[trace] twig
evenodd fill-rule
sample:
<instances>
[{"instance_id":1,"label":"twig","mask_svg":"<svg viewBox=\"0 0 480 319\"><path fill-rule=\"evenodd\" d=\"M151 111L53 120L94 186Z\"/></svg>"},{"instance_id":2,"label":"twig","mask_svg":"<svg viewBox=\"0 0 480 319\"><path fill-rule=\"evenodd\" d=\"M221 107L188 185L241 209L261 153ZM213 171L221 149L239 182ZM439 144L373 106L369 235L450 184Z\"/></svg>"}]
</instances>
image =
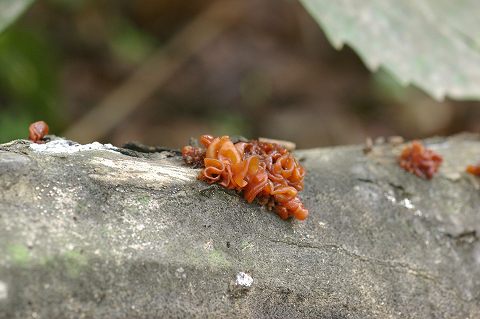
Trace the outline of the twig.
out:
<instances>
[{"instance_id":1,"label":"twig","mask_svg":"<svg viewBox=\"0 0 480 319\"><path fill-rule=\"evenodd\" d=\"M273 143L279 144L289 151L293 151L296 149L296 145L294 142L283 140L274 139L262 137L257 138L260 142Z\"/></svg>"},{"instance_id":2,"label":"twig","mask_svg":"<svg viewBox=\"0 0 480 319\"><path fill-rule=\"evenodd\" d=\"M244 8L241 1L226 1L222 0L214 3L173 37L170 42L155 53L148 59L124 82L111 93L97 106L84 116L64 133L67 138L81 142L87 142L98 139L104 136L130 115L133 111L150 97L160 87L168 81L189 59L192 55L203 49L226 30L237 22Z\"/></svg>"}]
</instances>

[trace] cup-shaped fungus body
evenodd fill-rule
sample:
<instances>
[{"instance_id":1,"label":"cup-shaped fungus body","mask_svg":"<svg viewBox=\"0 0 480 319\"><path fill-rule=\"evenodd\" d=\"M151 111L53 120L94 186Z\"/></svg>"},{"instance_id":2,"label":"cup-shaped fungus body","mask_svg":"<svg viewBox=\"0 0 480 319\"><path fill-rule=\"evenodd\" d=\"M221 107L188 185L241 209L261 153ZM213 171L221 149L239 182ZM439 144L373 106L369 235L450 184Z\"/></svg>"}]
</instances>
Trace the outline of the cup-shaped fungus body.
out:
<instances>
[{"instance_id":1,"label":"cup-shaped fungus body","mask_svg":"<svg viewBox=\"0 0 480 319\"><path fill-rule=\"evenodd\" d=\"M35 143L43 143L43 139L49 132L49 127L46 122L42 121L32 123L29 127L29 140L30 140Z\"/></svg>"},{"instance_id":2,"label":"cup-shaped fungus body","mask_svg":"<svg viewBox=\"0 0 480 319\"><path fill-rule=\"evenodd\" d=\"M224 187L241 191L246 201L250 203L257 199L262 203L275 210L282 219L293 217L303 221L308 215L308 211L303 205L297 195L303 188L303 182L305 174L305 170L294 157L283 147L275 143L261 142L256 140L233 143L228 136L216 137L208 135L202 135L199 140L205 149L189 146L185 146L182 150L182 154L186 163L191 165L200 164L203 168L198 178L209 183L218 183Z\"/></svg>"}]
</instances>

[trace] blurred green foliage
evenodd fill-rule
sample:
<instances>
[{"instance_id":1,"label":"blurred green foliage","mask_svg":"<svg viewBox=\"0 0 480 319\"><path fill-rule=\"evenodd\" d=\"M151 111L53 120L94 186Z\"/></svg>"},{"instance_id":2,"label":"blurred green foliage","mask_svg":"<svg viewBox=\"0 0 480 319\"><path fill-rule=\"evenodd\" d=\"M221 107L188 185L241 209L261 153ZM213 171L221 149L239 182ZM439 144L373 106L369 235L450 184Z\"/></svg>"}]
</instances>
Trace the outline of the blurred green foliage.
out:
<instances>
[{"instance_id":1,"label":"blurred green foliage","mask_svg":"<svg viewBox=\"0 0 480 319\"><path fill-rule=\"evenodd\" d=\"M118 17L113 25L115 26L110 30L111 36L108 40L110 48L111 48L113 55L123 62L128 63L139 63L152 52L156 44L156 39L155 39L135 26L128 20L124 18Z\"/></svg>"},{"instance_id":2,"label":"blurred green foliage","mask_svg":"<svg viewBox=\"0 0 480 319\"><path fill-rule=\"evenodd\" d=\"M103 16L97 11L100 4L89 0L50 0L45 3L37 3L48 10L44 12L54 12L57 16L74 17L84 15L86 20L92 12L101 20L100 27L95 34L95 38L100 38L104 46L96 47L97 43L92 43L88 41L92 34L82 34L82 30L74 20L63 30L51 29L44 19L43 12L37 8L37 16L31 17L25 16L26 23L22 20L0 33L0 143L28 136L28 127L30 123L39 120L45 120L50 126L52 132L60 135L65 126L68 114L64 114L68 108L65 104L61 85L75 85L75 83L61 83L62 70L70 59L76 59L72 55L71 42L75 45L74 50L81 58L82 52L79 48L83 48L87 52L97 52L107 49L108 53L118 64L128 66L138 64L151 52L157 44L154 38L134 25L128 18L120 14L109 16Z\"/></svg>"},{"instance_id":3,"label":"blurred green foliage","mask_svg":"<svg viewBox=\"0 0 480 319\"><path fill-rule=\"evenodd\" d=\"M463 130L480 130L477 118L480 114L477 103L454 102L450 100L440 103L435 102L413 86L402 86L387 67L371 74L351 49L335 52L316 23L297 1L244 0L255 8L254 12L247 10L241 14L237 23L225 29L224 34L201 50L192 52L188 61L181 62L181 69L155 91L129 118L117 123L116 128L95 139L119 145L133 139L154 145L181 146L192 136L207 133L217 135L230 134L251 137L266 136L295 141L299 147L307 147L362 142L365 136L402 135L408 138L438 134L450 134ZM157 54L167 44L182 36L178 32L211 6L220 4L222 0L195 0L184 2L169 0L112 1L108 0L39 0L16 22L2 31L2 5L31 0L0 0L0 143L28 136L28 124L37 120L47 120L53 134L62 135L83 116L97 107L127 80L131 74L152 62L147 57ZM236 16L227 6L219 22ZM332 7L338 4L322 0L301 0L322 3ZM202 28L197 28L198 36L191 36L195 41L202 38ZM360 28L354 28L355 34L361 34ZM82 132L90 129L85 122ZM337 22L339 14L330 16Z\"/></svg>"},{"instance_id":4,"label":"blurred green foliage","mask_svg":"<svg viewBox=\"0 0 480 319\"><path fill-rule=\"evenodd\" d=\"M251 129L249 124L247 120L239 114L228 112L223 112L211 116L210 121L210 125L212 129L212 134L216 136L227 135L251 136Z\"/></svg>"},{"instance_id":5,"label":"blurred green foliage","mask_svg":"<svg viewBox=\"0 0 480 319\"><path fill-rule=\"evenodd\" d=\"M0 32L10 25L34 0L0 0Z\"/></svg>"},{"instance_id":6,"label":"blurred green foliage","mask_svg":"<svg viewBox=\"0 0 480 319\"><path fill-rule=\"evenodd\" d=\"M36 30L32 31L15 26L0 35L0 140L4 142L16 138L24 138L28 136L28 123L41 119L51 123L59 123L58 100L57 61L55 46L48 42L48 37L44 37Z\"/></svg>"}]
</instances>

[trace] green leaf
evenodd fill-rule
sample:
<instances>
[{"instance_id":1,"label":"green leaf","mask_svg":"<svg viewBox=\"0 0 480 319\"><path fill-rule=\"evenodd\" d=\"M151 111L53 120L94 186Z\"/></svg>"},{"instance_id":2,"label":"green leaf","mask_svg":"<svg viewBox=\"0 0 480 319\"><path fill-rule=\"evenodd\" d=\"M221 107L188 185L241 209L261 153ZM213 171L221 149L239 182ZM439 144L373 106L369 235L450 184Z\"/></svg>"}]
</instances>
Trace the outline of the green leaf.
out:
<instances>
[{"instance_id":1,"label":"green leaf","mask_svg":"<svg viewBox=\"0 0 480 319\"><path fill-rule=\"evenodd\" d=\"M0 0L0 33L19 16L34 0Z\"/></svg>"},{"instance_id":2,"label":"green leaf","mask_svg":"<svg viewBox=\"0 0 480 319\"><path fill-rule=\"evenodd\" d=\"M375 71L381 66L390 72L404 85L411 83L421 88L439 100L447 96L458 99L480 99L480 1L476 0L310 0L300 0L325 31L331 43L339 50L345 43L355 50L371 70Z\"/></svg>"}]
</instances>

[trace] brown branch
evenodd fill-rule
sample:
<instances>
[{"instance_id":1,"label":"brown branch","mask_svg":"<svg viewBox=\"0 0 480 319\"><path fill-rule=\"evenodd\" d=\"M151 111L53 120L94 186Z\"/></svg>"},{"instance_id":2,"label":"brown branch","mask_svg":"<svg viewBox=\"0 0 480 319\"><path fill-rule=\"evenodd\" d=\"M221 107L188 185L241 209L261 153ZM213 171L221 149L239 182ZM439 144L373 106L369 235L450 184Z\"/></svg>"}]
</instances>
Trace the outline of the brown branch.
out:
<instances>
[{"instance_id":1,"label":"brown branch","mask_svg":"<svg viewBox=\"0 0 480 319\"><path fill-rule=\"evenodd\" d=\"M237 22L244 8L241 1L218 1L213 4L185 27L165 46L160 49L148 59L127 79L112 92L99 104L67 130L64 134L68 138L82 142L87 142L101 138L113 129L124 120L139 106L143 103L160 87L164 84L196 53L203 49Z\"/></svg>"}]
</instances>

